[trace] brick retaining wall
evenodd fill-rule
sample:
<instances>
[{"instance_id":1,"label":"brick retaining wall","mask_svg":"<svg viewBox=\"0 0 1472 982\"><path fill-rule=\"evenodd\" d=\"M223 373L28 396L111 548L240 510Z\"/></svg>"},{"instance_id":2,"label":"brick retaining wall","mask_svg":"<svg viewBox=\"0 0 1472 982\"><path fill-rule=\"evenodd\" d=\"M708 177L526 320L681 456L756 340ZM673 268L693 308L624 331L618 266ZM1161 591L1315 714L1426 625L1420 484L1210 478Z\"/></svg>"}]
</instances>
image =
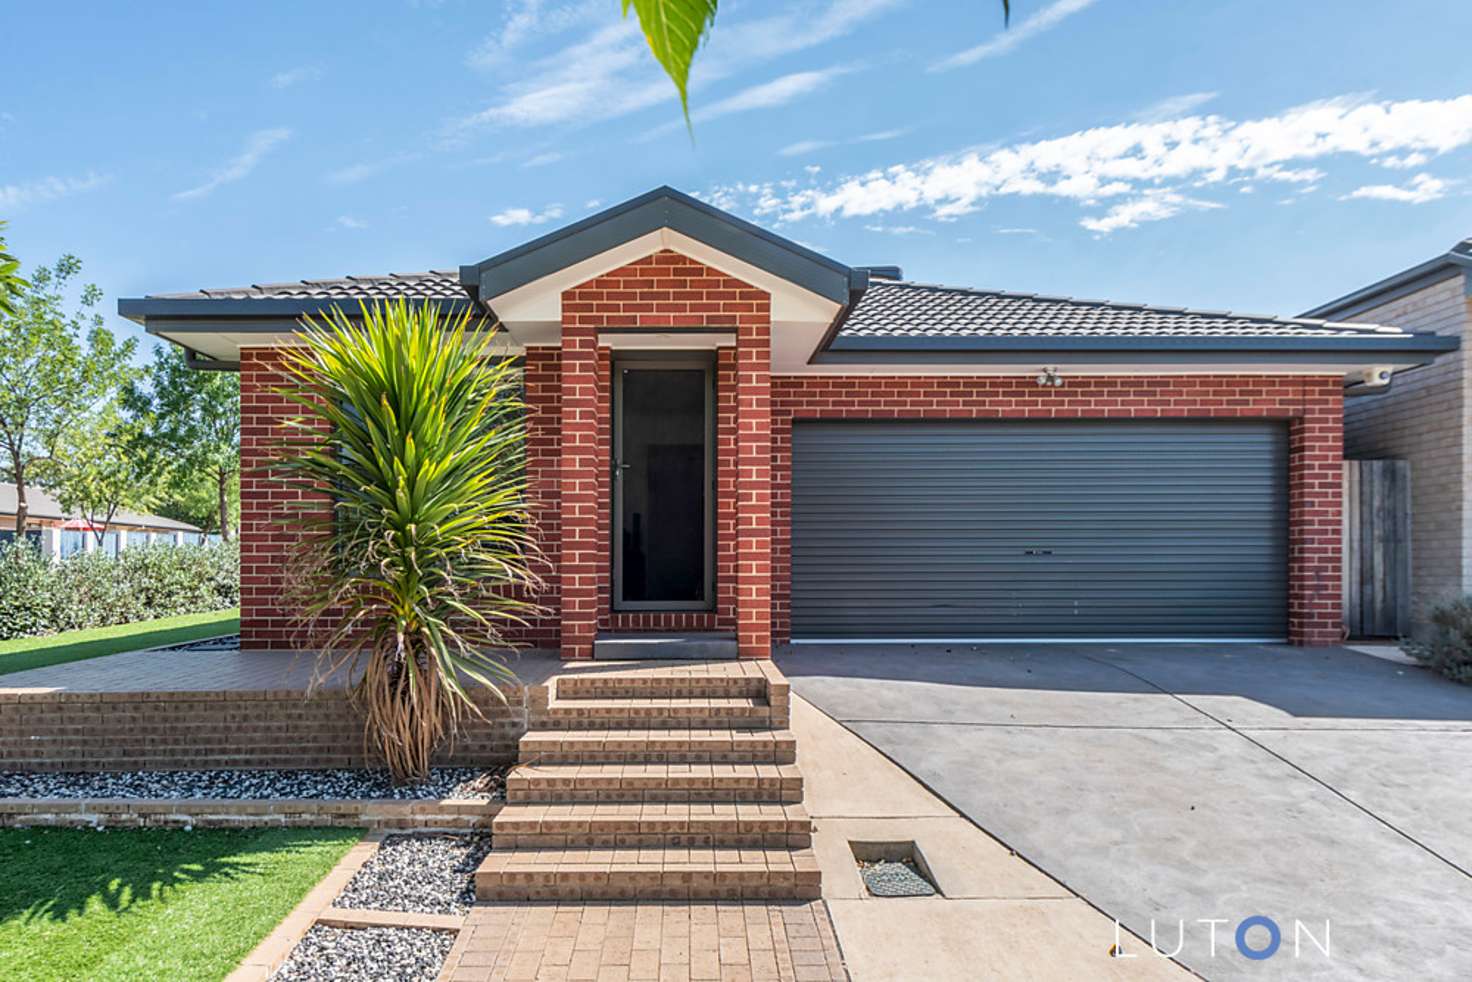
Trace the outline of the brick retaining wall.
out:
<instances>
[{"instance_id":1,"label":"brick retaining wall","mask_svg":"<svg viewBox=\"0 0 1472 982\"><path fill-rule=\"evenodd\" d=\"M362 724L343 690L324 690L307 697L299 690L267 691L225 690L149 692L67 692L25 691L0 693L0 770L37 771L173 770L223 768L355 768L372 765L365 757ZM514 761L519 737L526 730L523 690L546 699L544 686L510 690L506 706L487 693L477 695L487 719L470 718L450 751L441 754L436 763L454 766L484 766Z\"/></svg>"},{"instance_id":2,"label":"brick retaining wall","mask_svg":"<svg viewBox=\"0 0 1472 982\"><path fill-rule=\"evenodd\" d=\"M155 827L178 828L308 827L357 827L375 830L408 829L439 829L458 830L487 829L505 802L464 799L399 800L389 799L267 799L255 800L221 799L0 798L0 827Z\"/></svg>"}]
</instances>

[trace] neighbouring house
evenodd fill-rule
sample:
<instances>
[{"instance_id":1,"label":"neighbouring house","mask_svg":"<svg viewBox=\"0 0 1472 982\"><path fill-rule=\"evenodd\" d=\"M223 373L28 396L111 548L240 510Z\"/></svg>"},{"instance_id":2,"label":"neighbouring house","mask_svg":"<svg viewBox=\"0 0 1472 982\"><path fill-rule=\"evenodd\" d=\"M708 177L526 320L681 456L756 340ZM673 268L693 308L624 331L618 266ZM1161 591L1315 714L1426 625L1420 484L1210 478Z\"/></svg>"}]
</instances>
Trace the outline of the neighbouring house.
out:
<instances>
[{"instance_id":1,"label":"neighbouring house","mask_svg":"<svg viewBox=\"0 0 1472 982\"><path fill-rule=\"evenodd\" d=\"M448 271L299 282L121 300L119 312L185 349L199 367L240 371L242 408L242 644L259 648L294 644L292 612L282 608L282 565L293 536L274 519L283 491L264 468L288 404L276 393L281 353L301 315L394 297L498 318L524 364L530 487L548 562L547 616L520 639L571 658L656 651L677 633L706 652L761 657L788 640L1085 639L1244 639L1327 645L1340 639L1340 503L1344 389L1378 366L1402 372L1457 348L1457 339L1385 326L1186 310L905 282L896 268L849 266L664 187L498 255Z\"/></svg>"},{"instance_id":2,"label":"neighbouring house","mask_svg":"<svg viewBox=\"0 0 1472 982\"><path fill-rule=\"evenodd\" d=\"M160 516L118 510L105 530L64 508L58 500L44 489L31 485L27 489L27 539L37 544L46 556L65 558L80 552L102 551L115 556L121 549L155 543L178 544L199 544L207 538L197 526ZM0 543L14 541L18 497L15 483L0 483ZM101 542L96 536L103 530Z\"/></svg>"},{"instance_id":3,"label":"neighbouring house","mask_svg":"<svg viewBox=\"0 0 1472 982\"><path fill-rule=\"evenodd\" d=\"M1472 593L1472 422L1469 417L1468 375L1465 352L1454 345L1429 366L1396 380L1383 392L1348 401L1345 413L1345 456L1354 459L1397 458L1409 461L1411 469L1411 622L1413 633L1425 628L1427 612L1441 601ZM1467 238L1440 255L1308 311L1304 316L1392 324L1413 331L1460 341L1472 327L1472 238Z\"/></svg>"}]
</instances>

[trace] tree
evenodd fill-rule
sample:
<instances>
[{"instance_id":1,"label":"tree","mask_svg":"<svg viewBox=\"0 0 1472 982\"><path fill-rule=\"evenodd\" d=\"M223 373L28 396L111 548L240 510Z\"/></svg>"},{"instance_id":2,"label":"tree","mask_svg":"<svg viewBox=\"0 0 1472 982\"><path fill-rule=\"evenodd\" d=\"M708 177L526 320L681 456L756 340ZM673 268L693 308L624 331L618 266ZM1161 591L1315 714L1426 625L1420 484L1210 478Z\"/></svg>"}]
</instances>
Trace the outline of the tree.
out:
<instances>
[{"instance_id":1,"label":"tree","mask_svg":"<svg viewBox=\"0 0 1472 982\"><path fill-rule=\"evenodd\" d=\"M79 306L70 315L65 312L65 291L81 270L81 260L66 254L54 266L37 268L21 293L13 314L0 315L0 467L17 486L16 537L23 537L28 520L28 490L32 483L54 477L63 452L79 435L80 427L113 400L130 373L129 364L136 344L131 339L121 343L103 326L103 318L96 311L102 292L90 283L81 289Z\"/></svg>"},{"instance_id":2,"label":"tree","mask_svg":"<svg viewBox=\"0 0 1472 982\"><path fill-rule=\"evenodd\" d=\"M317 636L320 678L346 673L355 703L365 715L365 740L381 754L398 781L427 777L431 754L468 713L480 713L465 685L476 682L503 697L495 681L516 678L492 650L505 647L502 626L524 621L538 609L526 598L541 585L532 568L536 553L526 493L524 406L516 364L492 354L493 333L472 322L469 312L449 319L428 305L412 309L402 302L363 308L360 320L350 319L337 309L321 320L309 320L285 354L283 394L300 408L272 465L288 486L308 493L299 501L282 503L300 542L289 561L288 597ZM324 488L332 491L331 509L321 507Z\"/></svg>"},{"instance_id":3,"label":"tree","mask_svg":"<svg viewBox=\"0 0 1472 982\"><path fill-rule=\"evenodd\" d=\"M30 284L19 276L20 262L8 252L4 235L0 235L0 316L14 316L16 312L16 301ZM7 223L0 220L0 233L4 231Z\"/></svg>"},{"instance_id":4,"label":"tree","mask_svg":"<svg viewBox=\"0 0 1472 982\"><path fill-rule=\"evenodd\" d=\"M153 507L164 476L148 453L141 452L142 426L138 420L123 419L116 404L111 404L77 427L71 439L58 452L51 484L64 509L83 518L90 526L99 545L103 543L117 512L124 508L145 512Z\"/></svg>"},{"instance_id":5,"label":"tree","mask_svg":"<svg viewBox=\"0 0 1472 982\"><path fill-rule=\"evenodd\" d=\"M634 8L651 53L675 85L688 126L690 121L688 105L688 81L695 54L708 37L716 16L718 0L622 0L622 14L627 17L630 7ZM1010 19L1010 0L1001 0L1005 25Z\"/></svg>"},{"instance_id":6,"label":"tree","mask_svg":"<svg viewBox=\"0 0 1472 982\"><path fill-rule=\"evenodd\" d=\"M224 539L232 538L232 515L238 504L240 414L238 374L191 370L181 349L170 346L156 349L144 379L132 385L125 400L130 411L146 421L146 451L168 472L164 508L176 510L173 516L207 527L216 526ZM212 515L181 515L176 512L207 497L212 501Z\"/></svg>"}]
</instances>

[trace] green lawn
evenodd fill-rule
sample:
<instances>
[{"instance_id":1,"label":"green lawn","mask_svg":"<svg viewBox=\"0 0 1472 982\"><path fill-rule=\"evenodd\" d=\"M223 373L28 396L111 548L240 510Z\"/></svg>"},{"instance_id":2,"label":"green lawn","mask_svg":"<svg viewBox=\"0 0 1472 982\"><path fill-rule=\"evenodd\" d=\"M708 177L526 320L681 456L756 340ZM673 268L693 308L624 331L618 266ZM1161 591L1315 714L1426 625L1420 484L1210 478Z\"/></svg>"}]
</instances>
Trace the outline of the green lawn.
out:
<instances>
[{"instance_id":1,"label":"green lawn","mask_svg":"<svg viewBox=\"0 0 1472 982\"><path fill-rule=\"evenodd\" d=\"M66 829L0 829L0 972L6 980L219 980L228 974L360 837L359 829L272 829L187 831L154 829L102 831Z\"/></svg>"},{"instance_id":2,"label":"green lawn","mask_svg":"<svg viewBox=\"0 0 1472 982\"><path fill-rule=\"evenodd\" d=\"M187 615L44 636L0 641L0 675L121 652L189 641L239 632L239 608Z\"/></svg>"}]
</instances>

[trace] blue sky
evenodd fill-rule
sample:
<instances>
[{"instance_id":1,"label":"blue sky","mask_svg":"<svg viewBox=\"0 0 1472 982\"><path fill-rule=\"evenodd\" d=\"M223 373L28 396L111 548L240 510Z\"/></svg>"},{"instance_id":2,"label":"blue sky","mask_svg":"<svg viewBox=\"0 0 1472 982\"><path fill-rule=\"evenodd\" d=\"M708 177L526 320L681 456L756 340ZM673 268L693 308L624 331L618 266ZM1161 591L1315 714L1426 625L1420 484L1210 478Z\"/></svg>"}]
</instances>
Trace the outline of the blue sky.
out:
<instances>
[{"instance_id":1,"label":"blue sky","mask_svg":"<svg viewBox=\"0 0 1472 982\"><path fill-rule=\"evenodd\" d=\"M988 0L727 0L692 80L693 144L671 90L612 0L367 0L357 3L8 4L0 47L0 219L10 219L10 246L28 263L75 251L109 298L243 283L440 268L473 262L661 183L697 194L848 263L899 263L911 279L961 285L1290 314L1440 252L1472 231L1472 85L1464 70L1472 5L1441 0L1014 0L1011 30Z\"/></svg>"}]
</instances>

